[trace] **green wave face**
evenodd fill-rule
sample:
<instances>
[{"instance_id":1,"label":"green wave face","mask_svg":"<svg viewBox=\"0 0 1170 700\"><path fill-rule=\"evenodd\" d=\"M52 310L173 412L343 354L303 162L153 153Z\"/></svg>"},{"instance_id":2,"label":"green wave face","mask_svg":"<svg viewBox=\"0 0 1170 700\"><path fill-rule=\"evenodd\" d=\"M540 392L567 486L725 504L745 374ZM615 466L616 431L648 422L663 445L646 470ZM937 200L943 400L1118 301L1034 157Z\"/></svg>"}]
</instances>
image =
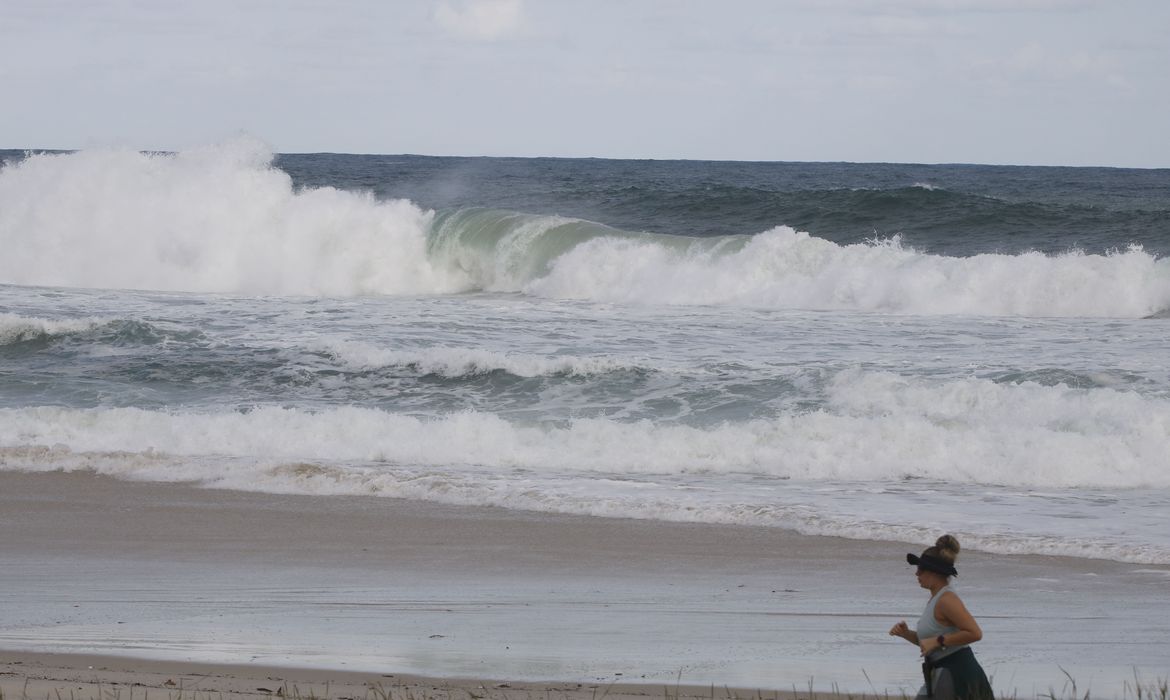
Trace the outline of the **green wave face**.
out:
<instances>
[{"instance_id":1,"label":"green wave face","mask_svg":"<svg viewBox=\"0 0 1170 700\"><path fill-rule=\"evenodd\" d=\"M566 253L588 242L603 239L655 246L680 256L730 252L741 249L750 236L728 236L697 238L659 233L622 230L586 220L553 215L541 215L486 208L467 208L438 213L432 223L427 246L428 256L434 265L468 277L475 289L490 291L521 291L527 284L548 274L555 260Z\"/></svg>"}]
</instances>

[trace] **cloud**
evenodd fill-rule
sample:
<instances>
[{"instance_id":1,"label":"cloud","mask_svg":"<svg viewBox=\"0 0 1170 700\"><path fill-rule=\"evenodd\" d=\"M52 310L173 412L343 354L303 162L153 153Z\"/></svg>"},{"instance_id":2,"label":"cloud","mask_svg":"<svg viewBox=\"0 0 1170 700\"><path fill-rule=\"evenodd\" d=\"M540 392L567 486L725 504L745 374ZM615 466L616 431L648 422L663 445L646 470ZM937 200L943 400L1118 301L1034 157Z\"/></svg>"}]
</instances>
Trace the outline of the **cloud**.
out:
<instances>
[{"instance_id":1,"label":"cloud","mask_svg":"<svg viewBox=\"0 0 1170 700\"><path fill-rule=\"evenodd\" d=\"M434 14L434 18L438 25L448 32L462 38L485 41L495 41L514 35L521 26L523 18L523 0L465 0L453 3L444 0L437 5Z\"/></svg>"}]
</instances>

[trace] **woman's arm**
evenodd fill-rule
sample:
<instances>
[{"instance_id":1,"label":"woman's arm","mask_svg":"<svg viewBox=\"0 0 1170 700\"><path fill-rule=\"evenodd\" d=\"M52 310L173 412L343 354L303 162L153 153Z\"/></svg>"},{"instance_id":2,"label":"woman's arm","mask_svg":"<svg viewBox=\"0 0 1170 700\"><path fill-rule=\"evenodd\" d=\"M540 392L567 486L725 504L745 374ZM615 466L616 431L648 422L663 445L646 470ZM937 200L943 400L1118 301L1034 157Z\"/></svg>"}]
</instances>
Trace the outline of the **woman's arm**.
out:
<instances>
[{"instance_id":1,"label":"woman's arm","mask_svg":"<svg viewBox=\"0 0 1170 700\"><path fill-rule=\"evenodd\" d=\"M917 645L919 644L917 632L909 629L907 623L904 621L900 621L893 626L889 633L892 636L900 637L913 644Z\"/></svg>"},{"instance_id":2,"label":"woman's arm","mask_svg":"<svg viewBox=\"0 0 1170 700\"><path fill-rule=\"evenodd\" d=\"M958 628L957 631L945 635L943 642L947 647L973 643L982 640L982 631L975 619L967 609L957 594L948 591L939 599L935 609L935 617L940 623ZM936 638L919 641L923 655L927 655L940 646Z\"/></svg>"}]
</instances>

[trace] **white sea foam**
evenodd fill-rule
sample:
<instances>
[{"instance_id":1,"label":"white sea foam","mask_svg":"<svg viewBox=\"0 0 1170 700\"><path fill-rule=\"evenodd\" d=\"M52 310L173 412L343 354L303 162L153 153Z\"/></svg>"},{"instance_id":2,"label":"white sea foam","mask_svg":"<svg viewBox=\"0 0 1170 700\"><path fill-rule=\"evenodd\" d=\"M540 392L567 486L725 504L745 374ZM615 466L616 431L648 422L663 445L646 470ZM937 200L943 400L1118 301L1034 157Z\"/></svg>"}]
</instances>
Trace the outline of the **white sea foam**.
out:
<instances>
[{"instance_id":1,"label":"white sea foam","mask_svg":"<svg viewBox=\"0 0 1170 700\"><path fill-rule=\"evenodd\" d=\"M244 137L224 144L170 155L111 150L35 155L0 170L0 282L33 285L301 295L347 295L373 293L451 292L467 288L467 281L432 268L425 257L425 237L431 214L405 201L376 201L371 195L321 188L295 191L287 174L270 167L271 152L260 142Z\"/></svg>"},{"instance_id":2,"label":"white sea foam","mask_svg":"<svg viewBox=\"0 0 1170 700\"><path fill-rule=\"evenodd\" d=\"M0 410L0 447L62 446L76 452L160 453L196 457L237 457L350 464L367 463L441 469L471 465L504 475L517 468L542 473L637 474L743 473L782 478L886 482L918 477L942 482L1036 487L1170 488L1170 400L1101 388L1084 390L1031 384L1003 385L976 379L936 383L884 374L847 371L833 381L828 409L704 428L595 418L550 425L512 423L492 414L469 412L428 419L357 407L333 408L316 412L270 407L245 412L175 413L128 408L83 410L43 407Z\"/></svg>"},{"instance_id":3,"label":"white sea foam","mask_svg":"<svg viewBox=\"0 0 1170 700\"><path fill-rule=\"evenodd\" d=\"M693 475L681 480L658 476L609 478L588 474L566 475L452 466L444 468L330 463L313 460L248 460L226 457L185 457L156 452L77 452L60 447L0 448L0 469L32 471L86 470L133 480L200 483L206 487L318 496L364 495L567 514L786 528L808 535L894 541L928 541L943 521L955 525L947 528L960 536L966 548L1008 554L1044 554L1170 565L1170 543L1162 528L1145 529L1128 522L1119 535L1115 523L1067 519L1067 508L1036 502L1022 512L1018 503L1003 512L999 522L988 523L987 512L995 506L937 482L915 482L930 498L927 505L849 485L786 481L767 489L755 478L738 489L723 481L715 488ZM863 502L865 513L856 512Z\"/></svg>"},{"instance_id":4,"label":"white sea foam","mask_svg":"<svg viewBox=\"0 0 1170 700\"><path fill-rule=\"evenodd\" d=\"M7 313L0 313L0 345L4 345L91 330L107 323L108 319L89 318L85 319L54 320L36 317L30 317Z\"/></svg>"},{"instance_id":5,"label":"white sea foam","mask_svg":"<svg viewBox=\"0 0 1170 700\"><path fill-rule=\"evenodd\" d=\"M308 349L323 352L333 357L341 366L354 371L365 371L391 367L409 368L421 374L432 374L449 378L472 376L501 371L520 377L533 377L558 375L583 376L603 374L616 371L645 369L648 361L607 356L591 357L537 355L526 353L498 352L479 348L437 347L408 350L391 349L360 341L333 340L308 345Z\"/></svg>"},{"instance_id":6,"label":"white sea foam","mask_svg":"<svg viewBox=\"0 0 1170 700\"><path fill-rule=\"evenodd\" d=\"M1075 252L1055 256L1033 253L1014 255L987 254L961 258L923 254L902 245L899 239L842 246L783 226L753 237L741 250L733 253L712 252L703 246L681 252L650 241L614 238L594 238L558 258L547 275L524 286L526 292L548 297L585 299L627 303L702 304L821 310L853 310L917 314L968 314L973 315L1139 317L1148 316L1170 306L1170 259L1159 259L1138 248L1108 255L1091 255Z\"/></svg>"}]
</instances>

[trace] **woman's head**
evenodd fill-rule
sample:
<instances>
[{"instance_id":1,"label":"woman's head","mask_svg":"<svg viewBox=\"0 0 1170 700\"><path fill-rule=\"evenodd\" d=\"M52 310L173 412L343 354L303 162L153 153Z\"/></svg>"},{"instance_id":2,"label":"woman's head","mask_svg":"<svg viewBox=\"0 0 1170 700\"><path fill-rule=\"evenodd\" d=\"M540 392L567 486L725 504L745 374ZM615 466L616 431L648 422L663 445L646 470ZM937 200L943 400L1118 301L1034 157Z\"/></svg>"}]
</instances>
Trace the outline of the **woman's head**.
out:
<instances>
[{"instance_id":1,"label":"woman's head","mask_svg":"<svg viewBox=\"0 0 1170 700\"><path fill-rule=\"evenodd\" d=\"M907 554L907 563L917 566L920 576L938 576L944 581L957 574L954 564L960 551L959 541L953 536L948 534L939 537L934 546L926 548L919 556Z\"/></svg>"}]
</instances>

